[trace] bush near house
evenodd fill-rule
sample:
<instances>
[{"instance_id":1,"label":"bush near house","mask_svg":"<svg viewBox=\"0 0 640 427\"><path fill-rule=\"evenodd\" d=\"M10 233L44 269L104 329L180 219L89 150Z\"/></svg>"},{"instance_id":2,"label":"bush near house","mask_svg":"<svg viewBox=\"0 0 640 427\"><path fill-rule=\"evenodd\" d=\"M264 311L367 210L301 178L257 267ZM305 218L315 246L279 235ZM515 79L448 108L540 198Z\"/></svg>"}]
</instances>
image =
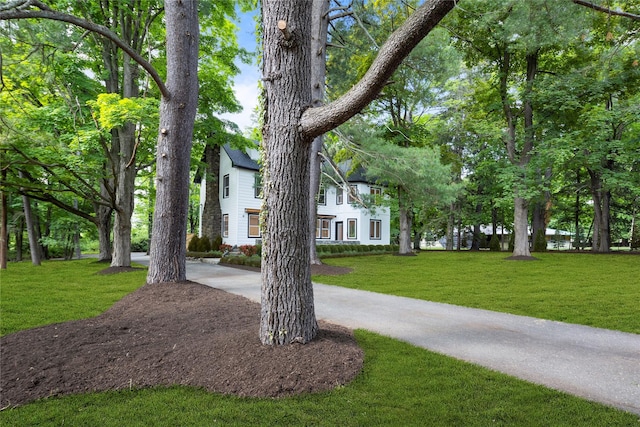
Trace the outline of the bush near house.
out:
<instances>
[{"instance_id":1,"label":"bush near house","mask_svg":"<svg viewBox=\"0 0 640 427\"><path fill-rule=\"evenodd\" d=\"M338 244L334 245L317 245L316 249L317 253L320 258L334 258L347 257L361 255L376 255L393 253L399 250L399 245L367 245L345 244ZM219 262L223 264L242 265L257 267L261 267L261 249L260 245L255 246L251 245L243 245L238 248L243 255L233 255L223 256Z\"/></svg>"}]
</instances>

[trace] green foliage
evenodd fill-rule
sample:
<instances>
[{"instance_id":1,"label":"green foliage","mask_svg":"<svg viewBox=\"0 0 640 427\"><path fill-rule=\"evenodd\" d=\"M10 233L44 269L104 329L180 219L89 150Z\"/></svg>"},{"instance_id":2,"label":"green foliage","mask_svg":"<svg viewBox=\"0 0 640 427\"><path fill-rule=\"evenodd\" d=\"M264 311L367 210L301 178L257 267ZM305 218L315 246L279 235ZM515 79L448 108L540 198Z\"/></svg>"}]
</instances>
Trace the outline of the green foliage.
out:
<instances>
[{"instance_id":1,"label":"green foliage","mask_svg":"<svg viewBox=\"0 0 640 427\"><path fill-rule=\"evenodd\" d=\"M630 246L631 250L636 250L640 249L640 225L638 225L638 222L634 222L634 227L633 227L630 239Z\"/></svg>"},{"instance_id":2,"label":"green foliage","mask_svg":"<svg viewBox=\"0 0 640 427\"><path fill-rule=\"evenodd\" d=\"M537 230L534 240L533 251L536 252L546 252L547 250L547 243L545 235L545 230L543 229L539 229L541 230Z\"/></svg>"},{"instance_id":3,"label":"green foliage","mask_svg":"<svg viewBox=\"0 0 640 427\"><path fill-rule=\"evenodd\" d=\"M187 250L191 252L198 252L198 251L200 239L197 235L193 235L187 246Z\"/></svg>"},{"instance_id":4,"label":"green foliage","mask_svg":"<svg viewBox=\"0 0 640 427\"><path fill-rule=\"evenodd\" d=\"M497 234L493 234L489 242L489 247L490 251L498 252L501 251L501 246L500 239Z\"/></svg>"},{"instance_id":5,"label":"green foliage","mask_svg":"<svg viewBox=\"0 0 640 427\"><path fill-rule=\"evenodd\" d=\"M222 237L221 235L217 235L213 240L211 243L211 249L214 251L219 251L222 243L223 242Z\"/></svg>"},{"instance_id":6,"label":"green foliage","mask_svg":"<svg viewBox=\"0 0 640 427\"><path fill-rule=\"evenodd\" d=\"M202 237L198 239L197 247L197 251L200 252L207 252L212 250L211 242L207 236L202 236Z\"/></svg>"}]
</instances>

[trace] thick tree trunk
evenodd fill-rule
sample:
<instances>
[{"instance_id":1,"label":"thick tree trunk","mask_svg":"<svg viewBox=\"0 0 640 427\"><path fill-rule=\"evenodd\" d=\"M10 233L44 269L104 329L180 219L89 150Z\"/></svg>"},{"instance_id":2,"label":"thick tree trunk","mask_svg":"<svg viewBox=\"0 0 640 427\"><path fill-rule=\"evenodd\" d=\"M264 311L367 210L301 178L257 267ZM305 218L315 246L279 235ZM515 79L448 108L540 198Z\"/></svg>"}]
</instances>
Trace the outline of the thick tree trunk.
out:
<instances>
[{"instance_id":1,"label":"thick tree trunk","mask_svg":"<svg viewBox=\"0 0 640 427\"><path fill-rule=\"evenodd\" d=\"M449 208L449 212L447 216L446 231L446 235L445 250L449 251L453 251L454 247L454 239L455 223L454 206L452 203Z\"/></svg>"},{"instance_id":2,"label":"thick tree trunk","mask_svg":"<svg viewBox=\"0 0 640 427\"><path fill-rule=\"evenodd\" d=\"M157 152L157 189L152 238L150 246L150 260L147 283L178 282L186 280L186 236L188 205L190 159L192 144L193 128L197 106L198 90L198 44L199 40L198 1L165 0L165 7L167 62L167 79L166 86L171 95L169 99L163 97L160 108L160 128Z\"/></svg>"},{"instance_id":3,"label":"thick tree trunk","mask_svg":"<svg viewBox=\"0 0 640 427\"><path fill-rule=\"evenodd\" d=\"M96 215L96 224L98 231L98 240L99 248L98 261L107 262L111 262L112 254L111 236L112 226L112 215L113 209L105 206L96 206L95 209Z\"/></svg>"},{"instance_id":4,"label":"thick tree trunk","mask_svg":"<svg viewBox=\"0 0 640 427\"><path fill-rule=\"evenodd\" d=\"M317 335L318 327L315 315L312 284L310 278L309 245L309 157L311 138L303 136L299 128L300 116L311 103L310 52L311 13L308 2L284 2L277 0L264 0L262 4L263 26L263 76L265 91L265 121L263 126L264 162L264 199L262 212L264 227L262 255L262 283L260 337L262 344L288 344L294 342L307 343Z\"/></svg>"},{"instance_id":5,"label":"thick tree trunk","mask_svg":"<svg viewBox=\"0 0 640 427\"><path fill-rule=\"evenodd\" d=\"M311 48L311 98L313 107L318 107L324 104L326 73L326 51L329 17L329 0L313 0L312 7ZM324 140L322 134L313 140L310 150L310 181L309 206L310 260L311 264L322 264L316 250L317 197L321 180L321 160L318 153L322 150Z\"/></svg>"},{"instance_id":6,"label":"thick tree trunk","mask_svg":"<svg viewBox=\"0 0 640 427\"><path fill-rule=\"evenodd\" d=\"M528 232L528 204L527 200L521 197L515 197L514 202L514 250L512 256L515 257L531 257Z\"/></svg>"},{"instance_id":7,"label":"thick tree trunk","mask_svg":"<svg viewBox=\"0 0 640 427\"><path fill-rule=\"evenodd\" d=\"M399 255L413 255L411 234L412 228L412 221L413 211L411 205L407 203L406 198L402 189L398 189L399 215Z\"/></svg>"},{"instance_id":8,"label":"thick tree trunk","mask_svg":"<svg viewBox=\"0 0 640 427\"><path fill-rule=\"evenodd\" d=\"M592 251L606 253L610 251L611 242L610 233L610 203L611 193L603 189L603 185L601 175L589 168L590 180L594 211L592 247Z\"/></svg>"},{"instance_id":9,"label":"thick tree trunk","mask_svg":"<svg viewBox=\"0 0 640 427\"><path fill-rule=\"evenodd\" d=\"M214 239L221 235L222 225L222 216L219 195L219 178L220 156L220 146L216 144L212 146L207 145L205 149L206 168L205 181L206 179L205 190L205 203L203 207L202 220L202 235L206 236L210 239Z\"/></svg>"}]
</instances>

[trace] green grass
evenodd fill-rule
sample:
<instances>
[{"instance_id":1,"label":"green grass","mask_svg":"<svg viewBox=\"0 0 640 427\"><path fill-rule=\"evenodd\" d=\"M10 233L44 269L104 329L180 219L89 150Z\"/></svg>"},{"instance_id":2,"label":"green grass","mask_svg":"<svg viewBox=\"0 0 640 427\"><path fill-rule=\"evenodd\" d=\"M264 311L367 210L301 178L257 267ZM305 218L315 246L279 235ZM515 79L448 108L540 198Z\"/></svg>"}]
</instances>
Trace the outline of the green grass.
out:
<instances>
[{"instance_id":1,"label":"green grass","mask_svg":"<svg viewBox=\"0 0 640 427\"><path fill-rule=\"evenodd\" d=\"M93 317L103 312L126 294L145 284L146 270L108 276L95 274L110 265L103 263L97 263L95 259L84 259L73 261L45 261L39 268L28 262L10 263L7 269L0 272L0 336L20 330L48 324Z\"/></svg>"},{"instance_id":2,"label":"green grass","mask_svg":"<svg viewBox=\"0 0 640 427\"><path fill-rule=\"evenodd\" d=\"M329 264L354 268L352 273L340 276L313 276L316 282L484 309L636 333L640 333L640 256L615 254L601 255L566 253L549 253L535 254L537 261L507 261L505 253L427 251L416 257L376 256L330 259L324 261Z\"/></svg>"},{"instance_id":3,"label":"green grass","mask_svg":"<svg viewBox=\"0 0 640 427\"><path fill-rule=\"evenodd\" d=\"M0 426L153 426L266 425L367 426L371 425L404 426L485 426L490 425L547 426L639 426L639 417L501 374L365 331L356 331L356 338L366 354L363 372L350 384L330 392L275 400L224 396L186 387L160 388L104 392L45 399L17 408L0 411ZM8 271L2 273L2 320L16 330L50 322L56 322L93 316L143 283L145 272L100 276L94 273L105 266L87 261L45 263L40 269L27 264L11 264ZM378 260L392 265L400 262L400 258L384 257ZM351 259L359 264L364 259Z\"/></svg>"},{"instance_id":4,"label":"green grass","mask_svg":"<svg viewBox=\"0 0 640 427\"><path fill-rule=\"evenodd\" d=\"M306 425L329 426L364 426L375 425L398 426L486 426L490 425L547 426L636 426L640 420L635 416L515 379L368 332L357 331L356 336L366 355L364 370L353 383L332 392L281 399L258 399L223 396L185 387L179 387L99 393L48 399L0 413L0 423L4 426L46 425L85 426L194 426L227 425L301 426Z\"/></svg>"}]
</instances>

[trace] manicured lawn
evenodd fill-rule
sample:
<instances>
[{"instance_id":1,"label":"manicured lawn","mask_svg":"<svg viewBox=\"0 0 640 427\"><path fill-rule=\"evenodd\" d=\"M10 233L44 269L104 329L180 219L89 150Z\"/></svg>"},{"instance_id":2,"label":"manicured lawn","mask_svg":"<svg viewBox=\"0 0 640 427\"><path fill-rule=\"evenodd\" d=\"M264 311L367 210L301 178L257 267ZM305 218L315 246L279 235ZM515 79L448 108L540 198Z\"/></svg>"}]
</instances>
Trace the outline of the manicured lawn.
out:
<instances>
[{"instance_id":1,"label":"manicured lawn","mask_svg":"<svg viewBox=\"0 0 640 427\"><path fill-rule=\"evenodd\" d=\"M96 274L110 266L104 263L97 263L95 259L83 259L71 261L46 261L39 267L35 267L29 262L9 263L8 269L0 272L0 335L4 335L15 331L53 323L92 317L103 312L126 294L145 284L146 268L136 272L108 276Z\"/></svg>"},{"instance_id":2,"label":"manicured lawn","mask_svg":"<svg viewBox=\"0 0 640 427\"><path fill-rule=\"evenodd\" d=\"M566 253L549 253L535 254L539 261L508 261L506 253L426 251L415 257L401 257L388 255L325 259L327 264L354 268L352 273L340 276L313 276L316 282L434 301L611 329L640 334L640 256L624 254L599 255Z\"/></svg>"},{"instance_id":3,"label":"manicured lawn","mask_svg":"<svg viewBox=\"0 0 640 427\"><path fill-rule=\"evenodd\" d=\"M640 421L639 417L516 379L365 331L356 331L356 336L365 353L364 369L354 382L331 392L283 399L255 399L223 396L185 387L161 388L98 393L47 399L0 412L0 426L156 426L175 425L185 426L224 425L278 425L363 426L367 425L440 426L462 425L467 426L506 425L531 426L551 425L556 426L636 426ZM55 322L92 316L144 283L145 272L103 276L94 273L105 266L86 261L46 263L42 268L11 264L9 271L2 272L2 322L15 330L49 322ZM400 259L388 257L378 260L396 264ZM31 321L35 314L39 320Z\"/></svg>"}]
</instances>

